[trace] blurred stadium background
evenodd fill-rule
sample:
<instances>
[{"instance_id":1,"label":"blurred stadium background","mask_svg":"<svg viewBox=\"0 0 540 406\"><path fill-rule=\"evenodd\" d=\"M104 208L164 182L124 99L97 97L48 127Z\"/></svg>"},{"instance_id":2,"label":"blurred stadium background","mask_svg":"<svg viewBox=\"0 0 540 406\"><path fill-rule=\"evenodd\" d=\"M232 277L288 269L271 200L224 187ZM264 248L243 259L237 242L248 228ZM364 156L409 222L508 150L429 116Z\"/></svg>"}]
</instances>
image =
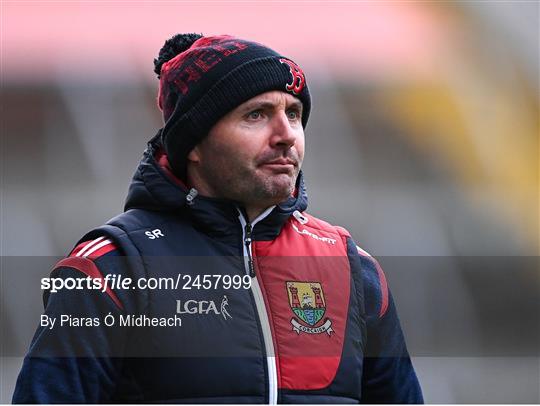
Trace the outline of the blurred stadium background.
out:
<instances>
[{"instance_id":1,"label":"blurred stadium background","mask_svg":"<svg viewBox=\"0 0 540 406\"><path fill-rule=\"evenodd\" d=\"M20 364L42 309L39 284L28 275L46 276L55 257L65 255L83 233L121 211L129 180L147 141L162 124L155 100L157 84L152 62L165 39L178 32L227 33L263 42L303 65L312 89L314 108L307 131L307 155L304 168L311 203L309 212L349 228L358 243L382 261L395 297L414 362L428 403L540 403L540 280L538 264L539 236L539 5L538 1L380 2L277 2L252 4L248 2L30 1L1 1L1 235L0 324L1 330L0 403L9 403Z\"/></svg>"}]
</instances>

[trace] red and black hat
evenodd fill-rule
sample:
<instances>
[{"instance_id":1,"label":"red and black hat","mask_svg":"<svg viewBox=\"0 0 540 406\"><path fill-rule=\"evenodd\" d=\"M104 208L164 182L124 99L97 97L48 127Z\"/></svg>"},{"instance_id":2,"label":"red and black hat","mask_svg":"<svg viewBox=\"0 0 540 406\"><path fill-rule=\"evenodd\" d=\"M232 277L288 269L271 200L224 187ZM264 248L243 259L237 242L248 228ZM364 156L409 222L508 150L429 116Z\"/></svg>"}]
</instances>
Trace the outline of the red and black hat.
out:
<instances>
[{"instance_id":1,"label":"red and black hat","mask_svg":"<svg viewBox=\"0 0 540 406\"><path fill-rule=\"evenodd\" d=\"M221 36L203 37L196 34L178 34L166 42L158 58L154 61L160 82L158 104L163 113L165 125L162 131L163 143L173 171L180 176L184 176L186 168L186 158L191 149L202 140L217 121L240 104L262 93L273 90L281 90L287 92L300 99L303 104L302 125L306 127L311 105L309 91L303 71L291 60L260 44L225 35Z\"/></svg>"}]
</instances>

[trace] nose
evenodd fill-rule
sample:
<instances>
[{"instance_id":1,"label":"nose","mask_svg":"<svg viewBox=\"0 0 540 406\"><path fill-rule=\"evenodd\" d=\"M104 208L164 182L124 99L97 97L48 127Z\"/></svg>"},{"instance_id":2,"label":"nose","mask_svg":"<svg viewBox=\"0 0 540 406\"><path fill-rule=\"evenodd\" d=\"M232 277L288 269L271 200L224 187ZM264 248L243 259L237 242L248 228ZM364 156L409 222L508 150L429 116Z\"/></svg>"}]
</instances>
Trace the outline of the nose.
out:
<instances>
[{"instance_id":1,"label":"nose","mask_svg":"<svg viewBox=\"0 0 540 406\"><path fill-rule=\"evenodd\" d=\"M277 148L288 149L295 145L298 136L298 132L303 130L300 126L300 129L295 127L288 118L286 112L282 111L274 116L272 122L272 134L270 142L272 147Z\"/></svg>"}]
</instances>

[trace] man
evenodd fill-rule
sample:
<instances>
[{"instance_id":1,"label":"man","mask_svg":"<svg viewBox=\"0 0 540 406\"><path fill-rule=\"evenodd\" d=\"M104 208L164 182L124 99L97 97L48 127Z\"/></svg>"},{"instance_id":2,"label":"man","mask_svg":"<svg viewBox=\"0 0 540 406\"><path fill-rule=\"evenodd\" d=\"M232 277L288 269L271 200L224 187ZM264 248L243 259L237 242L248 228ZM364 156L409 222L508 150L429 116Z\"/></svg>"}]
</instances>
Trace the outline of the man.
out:
<instances>
[{"instance_id":1,"label":"man","mask_svg":"<svg viewBox=\"0 0 540 406\"><path fill-rule=\"evenodd\" d=\"M422 397L384 276L376 261L356 246L347 230L331 225L306 213L307 197L300 169L304 155L304 131L312 105L305 76L298 64L257 43L226 36L205 37L191 34L175 36L166 42L154 64L160 80L158 100L166 125L149 143L129 191L125 212L83 237L69 256L57 264L51 276L62 281L86 277L102 282L130 278L128 285L107 285L102 289L61 289L46 295L45 320L65 319L62 327L46 323L37 331L21 371L14 396L14 402L56 402L279 403L420 403ZM151 287L150 281L178 281L174 286Z\"/></svg>"}]
</instances>

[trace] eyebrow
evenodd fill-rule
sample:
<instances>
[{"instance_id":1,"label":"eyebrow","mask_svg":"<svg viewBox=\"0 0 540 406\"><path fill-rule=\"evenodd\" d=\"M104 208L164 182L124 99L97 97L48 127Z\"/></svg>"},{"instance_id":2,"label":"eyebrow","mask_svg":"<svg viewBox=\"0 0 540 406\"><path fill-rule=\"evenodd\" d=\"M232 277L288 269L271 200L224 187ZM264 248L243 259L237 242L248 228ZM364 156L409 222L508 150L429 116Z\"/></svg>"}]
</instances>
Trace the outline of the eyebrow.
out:
<instances>
[{"instance_id":1,"label":"eyebrow","mask_svg":"<svg viewBox=\"0 0 540 406\"><path fill-rule=\"evenodd\" d=\"M244 111L249 111L255 109L272 109L276 107L276 104L272 102L265 101L262 101L258 102L254 102L247 104L243 110ZM303 106L301 102L302 101L296 100L295 101L291 103L287 107L287 109L293 108L297 108L298 110L302 111Z\"/></svg>"}]
</instances>

